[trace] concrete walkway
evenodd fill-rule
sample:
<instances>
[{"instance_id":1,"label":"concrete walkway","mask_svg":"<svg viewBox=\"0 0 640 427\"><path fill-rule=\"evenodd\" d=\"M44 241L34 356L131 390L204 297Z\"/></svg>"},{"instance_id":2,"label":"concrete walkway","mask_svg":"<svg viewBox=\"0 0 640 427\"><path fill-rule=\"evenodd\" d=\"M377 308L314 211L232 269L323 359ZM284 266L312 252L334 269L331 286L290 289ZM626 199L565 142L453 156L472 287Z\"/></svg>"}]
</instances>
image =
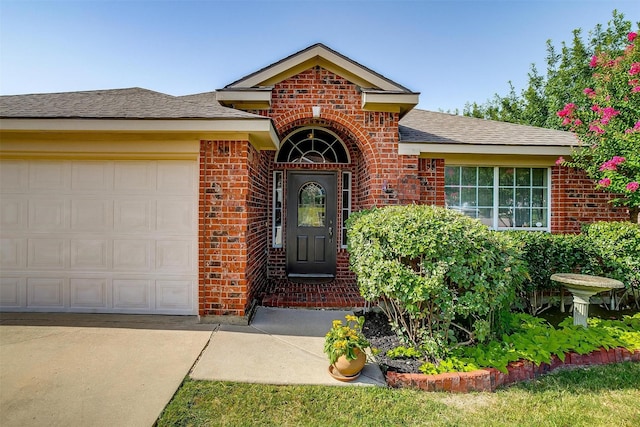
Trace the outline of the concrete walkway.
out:
<instances>
[{"instance_id":1,"label":"concrete walkway","mask_svg":"<svg viewBox=\"0 0 640 427\"><path fill-rule=\"evenodd\" d=\"M250 326L199 324L197 317L169 316L57 314L43 313L0 313L0 426L152 426L187 375L198 379L277 384L368 385L385 385L384 378L377 365L368 363L358 380L348 383L333 379L328 372L328 360L323 351L324 337L334 319L341 319L352 312L284 309L259 307Z\"/></svg>"},{"instance_id":2,"label":"concrete walkway","mask_svg":"<svg viewBox=\"0 0 640 427\"><path fill-rule=\"evenodd\" d=\"M152 426L187 374L209 340L215 325L201 325L196 317L172 316L148 316L0 313L0 425L4 427L21 426Z\"/></svg>"},{"instance_id":3,"label":"concrete walkway","mask_svg":"<svg viewBox=\"0 0 640 427\"><path fill-rule=\"evenodd\" d=\"M358 379L347 383L335 379L328 374L328 360L323 351L324 337L335 319L344 320L345 315L354 313L347 311L288 309L259 307L250 326L238 326L222 325L213 335L207 347L191 373L191 378L198 379L272 384L360 385L386 385L384 377L376 364L368 363Z\"/></svg>"}]
</instances>

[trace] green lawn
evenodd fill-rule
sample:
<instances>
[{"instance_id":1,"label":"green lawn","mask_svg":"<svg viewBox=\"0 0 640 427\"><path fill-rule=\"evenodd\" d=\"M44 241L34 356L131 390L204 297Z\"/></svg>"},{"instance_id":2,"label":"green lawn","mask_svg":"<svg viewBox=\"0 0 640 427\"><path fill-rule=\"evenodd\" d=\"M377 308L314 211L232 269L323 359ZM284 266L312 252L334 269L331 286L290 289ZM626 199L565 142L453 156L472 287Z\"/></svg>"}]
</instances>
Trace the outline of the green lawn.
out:
<instances>
[{"instance_id":1,"label":"green lawn","mask_svg":"<svg viewBox=\"0 0 640 427\"><path fill-rule=\"evenodd\" d=\"M279 386L186 380L159 420L158 426L403 426L587 426L592 427L603 426L640 426L640 363L627 363L560 371L531 382L523 383L491 393L454 394L399 390L375 387Z\"/></svg>"}]
</instances>

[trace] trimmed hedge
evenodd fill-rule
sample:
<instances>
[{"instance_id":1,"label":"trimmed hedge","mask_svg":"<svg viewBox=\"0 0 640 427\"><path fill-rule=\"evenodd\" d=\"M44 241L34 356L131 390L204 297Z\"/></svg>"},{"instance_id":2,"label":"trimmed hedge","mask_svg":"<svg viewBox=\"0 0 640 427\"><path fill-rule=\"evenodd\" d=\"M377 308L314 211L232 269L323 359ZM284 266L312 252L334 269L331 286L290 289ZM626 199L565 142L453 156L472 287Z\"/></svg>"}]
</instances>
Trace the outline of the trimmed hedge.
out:
<instances>
[{"instance_id":1,"label":"trimmed hedge","mask_svg":"<svg viewBox=\"0 0 640 427\"><path fill-rule=\"evenodd\" d=\"M525 268L519 246L508 234L492 232L478 221L448 209L421 205L410 205L379 208L352 214L348 221L348 246L351 268L356 274L361 293L368 301L382 301L381 306L389 318L395 330L407 343L435 360L453 346L487 340L499 331L501 324L498 320L501 312L508 311L515 300L516 289L525 277Z\"/></svg>"},{"instance_id":2,"label":"trimmed hedge","mask_svg":"<svg viewBox=\"0 0 640 427\"><path fill-rule=\"evenodd\" d=\"M627 287L640 285L640 225L624 222L598 222L583 226L582 234L551 234L542 232L512 231L506 232L521 243L524 259L527 264L530 279L525 285L525 289L529 292L551 289L558 289L562 286L551 281L550 276L555 273L566 272L589 274L608 277L622 281Z\"/></svg>"}]
</instances>

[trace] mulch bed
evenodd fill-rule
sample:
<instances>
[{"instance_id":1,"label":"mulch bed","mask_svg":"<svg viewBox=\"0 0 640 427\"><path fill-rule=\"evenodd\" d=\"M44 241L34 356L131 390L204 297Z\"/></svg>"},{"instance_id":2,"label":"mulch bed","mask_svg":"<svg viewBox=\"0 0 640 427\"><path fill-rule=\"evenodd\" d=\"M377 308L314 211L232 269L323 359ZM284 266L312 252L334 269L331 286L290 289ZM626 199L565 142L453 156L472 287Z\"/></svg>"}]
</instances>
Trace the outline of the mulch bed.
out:
<instances>
[{"instance_id":1,"label":"mulch bed","mask_svg":"<svg viewBox=\"0 0 640 427\"><path fill-rule=\"evenodd\" d=\"M367 312L357 313L354 314L366 317L363 329L363 333L370 342L372 347L378 350L378 354L375 357L383 372L389 371L393 371L401 373L420 373L419 368L424 362L414 359L391 359L386 356L386 352L402 344L395 333L392 330L384 313L372 310Z\"/></svg>"}]
</instances>

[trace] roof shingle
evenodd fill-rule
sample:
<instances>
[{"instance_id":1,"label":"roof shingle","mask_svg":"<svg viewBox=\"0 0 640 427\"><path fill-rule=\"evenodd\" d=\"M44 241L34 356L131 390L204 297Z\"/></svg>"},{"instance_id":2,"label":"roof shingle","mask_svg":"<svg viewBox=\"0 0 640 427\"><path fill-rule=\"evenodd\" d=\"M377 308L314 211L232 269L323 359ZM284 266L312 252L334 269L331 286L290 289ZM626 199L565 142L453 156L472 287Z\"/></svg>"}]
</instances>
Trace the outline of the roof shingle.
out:
<instances>
[{"instance_id":1,"label":"roof shingle","mask_svg":"<svg viewBox=\"0 0 640 427\"><path fill-rule=\"evenodd\" d=\"M469 117L415 109L410 112L399 121L400 142L407 143L430 143L453 144L543 146L572 146L578 144L575 135L569 132Z\"/></svg>"},{"instance_id":2,"label":"roof shingle","mask_svg":"<svg viewBox=\"0 0 640 427\"><path fill-rule=\"evenodd\" d=\"M221 106L210 93L200 94L182 97L177 97L141 88L128 88L122 89L54 93L0 96L0 117L7 118L81 118L104 119L266 119L261 116Z\"/></svg>"}]
</instances>

